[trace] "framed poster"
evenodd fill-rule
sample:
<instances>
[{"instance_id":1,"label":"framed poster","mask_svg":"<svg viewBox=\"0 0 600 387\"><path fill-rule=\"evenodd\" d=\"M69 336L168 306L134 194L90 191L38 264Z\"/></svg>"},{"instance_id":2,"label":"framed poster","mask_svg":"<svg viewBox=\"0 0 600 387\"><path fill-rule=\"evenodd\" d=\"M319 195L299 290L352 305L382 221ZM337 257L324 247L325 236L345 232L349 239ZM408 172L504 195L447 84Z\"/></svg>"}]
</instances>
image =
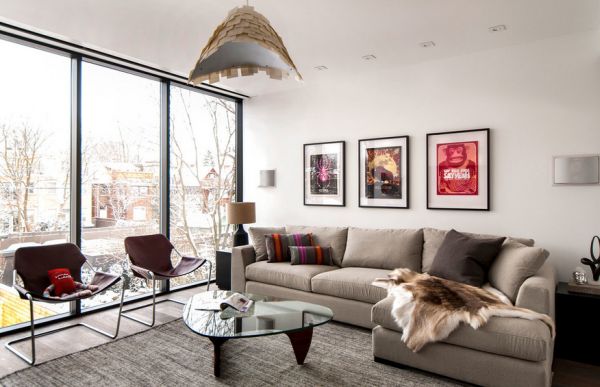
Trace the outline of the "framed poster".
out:
<instances>
[{"instance_id":1,"label":"framed poster","mask_svg":"<svg viewBox=\"0 0 600 387\"><path fill-rule=\"evenodd\" d=\"M433 133L427 134L427 209L477 210L488 211L490 199L489 154L489 129L476 129L451 132Z\"/></svg>"},{"instance_id":2,"label":"framed poster","mask_svg":"<svg viewBox=\"0 0 600 387\"><path fill-rule=\"evenodd\" d=\"M345 164L345 141L337 141L333 142L304 144L304 205L339 206L345 206L345 178L344 174Z\"/></svg>"},{"instance_id":3,"label":"framed poster","mask_svg":"<svg viewBox=\"0 0 600 387\"><path fill-rule=\"evenodd\" d=\"M409 158L409 143L408 136L400 136L396 137L390 137L359 140L359 170L359 207L392 208L409 208L408 196L409 178L408 174L409 168L408 162Z\"/></svg>"}]
</instances>

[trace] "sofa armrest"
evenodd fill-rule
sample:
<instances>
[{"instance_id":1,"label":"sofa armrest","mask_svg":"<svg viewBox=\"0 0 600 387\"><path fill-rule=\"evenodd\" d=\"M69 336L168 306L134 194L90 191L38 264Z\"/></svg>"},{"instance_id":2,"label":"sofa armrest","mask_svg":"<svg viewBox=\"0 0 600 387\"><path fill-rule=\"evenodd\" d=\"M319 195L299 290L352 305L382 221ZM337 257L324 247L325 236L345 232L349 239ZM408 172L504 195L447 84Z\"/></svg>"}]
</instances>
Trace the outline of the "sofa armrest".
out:
<instances>
[{"instance_id":1,"label":"sofa armrest","mask_svg":"<svg viewBox=\"0 0 600 387\"><path fill-rule=\"evenodd\" d=\"M519 290L516 301L516 306L528 309L549 315L553 319L555 319L555 293L557 280L554 267L547 261L535 275L527 279L522 285Z\"/></svg>"},{"instance_id":2,"label":"sofa armrest","mask_svg":"<svg viewBox=\"0 0 600 387\"><path fill-rule=\"evenodd\" d=\"M245 274L246 266L256 261L256 257L254 247L251 245L246 245L232 248L231 269L231 291L244 292L246 281Z\"/></svg>"}]
</instances>

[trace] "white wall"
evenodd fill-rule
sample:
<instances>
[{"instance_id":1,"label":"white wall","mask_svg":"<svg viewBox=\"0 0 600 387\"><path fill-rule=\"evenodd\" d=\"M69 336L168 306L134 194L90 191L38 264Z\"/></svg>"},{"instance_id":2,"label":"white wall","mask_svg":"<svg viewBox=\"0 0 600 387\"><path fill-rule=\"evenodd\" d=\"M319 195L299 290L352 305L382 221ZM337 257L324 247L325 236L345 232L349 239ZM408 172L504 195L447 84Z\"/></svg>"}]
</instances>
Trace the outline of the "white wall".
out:
<instances>
[{"instance_id":1,"label":"white wall","mask_svg":"<svg viewBox=\"0 0 600 387\"><path fill-rule=\"evenodd\" d=\"M593 235L600 234L600 186L553 187L552 182L552 155L600 153L600 30L403 67L384 68L384 60L364 63L364 72L349 75L342 69L331 69L321 73L317 80L299 90L253 98L245 103L244 164L245 201L257 201L257 223L263 225L304 224L315 225L346 225L391 228L428 226L535 238L537 244L549 250L562 280L567 279L581 257L589 255L589 243ZM491 127L491 212L481 212L426 210L425 133L430 132ZM366 209L357 207L357 139L410 134L410 209ZM302 143L346 140L346 208L303 206ZM259 169L277 169L275 188L257 188Z\"/></svg>"}]
</instances>

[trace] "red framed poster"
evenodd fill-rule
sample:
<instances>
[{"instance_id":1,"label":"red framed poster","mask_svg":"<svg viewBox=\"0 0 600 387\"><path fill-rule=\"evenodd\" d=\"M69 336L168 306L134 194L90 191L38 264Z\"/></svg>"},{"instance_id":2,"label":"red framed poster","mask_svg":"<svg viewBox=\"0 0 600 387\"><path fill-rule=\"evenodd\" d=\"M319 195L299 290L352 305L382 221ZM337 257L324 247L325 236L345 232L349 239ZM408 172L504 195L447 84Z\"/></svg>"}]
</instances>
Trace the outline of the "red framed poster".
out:
<instances>
[{"instance_id":1,"label":"red framed poster","mask_svg":"<svg viewBox=\"0 0 600 387\"><path fill-rule=\"evenodd\" d=\"M427 134L427 208L432 209L481 210L489 210L489 128L449 132L433 133Z\"/></svg>"}]
</instances>

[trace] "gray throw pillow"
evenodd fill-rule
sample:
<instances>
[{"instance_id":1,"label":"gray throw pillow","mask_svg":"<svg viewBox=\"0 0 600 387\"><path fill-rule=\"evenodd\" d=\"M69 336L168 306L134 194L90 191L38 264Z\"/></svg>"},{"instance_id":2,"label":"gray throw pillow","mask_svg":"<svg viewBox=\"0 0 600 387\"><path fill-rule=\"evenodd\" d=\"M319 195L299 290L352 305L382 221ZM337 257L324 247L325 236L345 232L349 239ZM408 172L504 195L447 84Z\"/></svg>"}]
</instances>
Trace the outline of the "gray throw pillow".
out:
<instances>
[{"instance_id":1,"label":"gray throw pillow","mask_svg":"<svg viewBox=\"0 0 600 387\"><path fill-rule=\"evenodd\" d=\"M487 273L494 260L497 256L505 239L504 237L493 239L487 239L473 238L451 229L447 234L442 244L439 248L429 271L430 275L474 286L481 287L487 280Z\"/></svg>"},{"instance_id":2,"label":"gray throw pillow","mask_svg":"<svg viewBox=\"0 0 600 387\"><path fill-rule=\"evenodd\" d=\"M255 250L256 257L256 261L262 261L267 260L267 250L265 238L265 235L276 234L281 234L285 233L285 227L250 227L249 232L250 238Z\"/></svg>"},{"instance_id":3,"label":"gray throw pillow","mask_svg":"<svg viewBox=\"0 0 600 387\"><path fill-rule=\"evenodd\" d=\"M443 241L448 231L446 230L431 228L424 228L424 240L422 258L422 272L428 272L437 252ZM515 241L528 246L534 246L534 241L533 239L508 236L504 243L507 243L511 241ZM463 232L463 234L474 238L483 239L490 239L498 238L502 237L498 235L482 234Z\"/></svg>"},{"instance_id":4,"label":"gray throw pillow","mask_svg":"<svg viewBox=\"0 0 600 387\"><path fill-rule=\"evenodd\" d=\"M489 271L489 281L491 285L503 293L515 304L519 289L526 279L536 274L549 256L549 252L544 249L536 247L530 247L514 241L503 244L498 256L493 263Z\"/></svg>"}]
</instances>

